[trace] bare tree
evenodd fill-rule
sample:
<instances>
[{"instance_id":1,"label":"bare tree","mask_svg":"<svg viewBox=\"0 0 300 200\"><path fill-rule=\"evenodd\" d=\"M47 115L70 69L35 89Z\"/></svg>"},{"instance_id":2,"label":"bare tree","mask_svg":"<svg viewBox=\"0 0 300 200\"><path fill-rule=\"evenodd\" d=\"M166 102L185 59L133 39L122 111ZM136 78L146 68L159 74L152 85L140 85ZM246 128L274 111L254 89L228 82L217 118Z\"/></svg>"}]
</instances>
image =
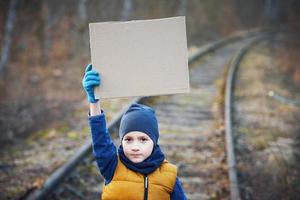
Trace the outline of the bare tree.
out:
<instances>
[{"instance_id":1,"label":"bare tree","mask_svg":"<svg viewBox=\"0 0 300 200\"><path fill-rule=\"evenodd\" d=\"M88 30L88 22L87 24L88 19L87 6L88 0L78 0L77 3L76 11L74 19L74 25L71 30L72 36L72 43L71 41L72 49L72 54L74 55L78 54L82 55L86 55L89 50Z\"/></svg>"},{"instance_id":2,"label":"bare tree","mask_svg":"<svg viewBox=\"0 0 300 200\"><path fill-rule=\"evenodd\" d=\"M7 17L5 30L4 41L2 49L2 52L0 64L0 71L1 71L5 68L8 63L10 54L11 43L12 37L12 33L15 21L16 15L17 6L18 0L11 0L9 4L9 9Z\"/></svg>"},{"instance_id":3,"label":"bare tree","mask_svg":"<svg viewBox=\"0 0 300 200\"><path fill-rule=\"evenodd\" d=\"M89 44L88 25L87 20L88 22L87 7L87 1L89 0L79 0L78 11L77 28L79 31L79 37L80 37L78 41L83 45L83 49L81 49L85 52L88 52L89 48Z\"/></svg>"},{"instance_id":4,"label":"bare tree","mask_svg":"<svg viewBox=\"0 0 300 200\"><path fill-rule=\"evenodd\" d=\"M187 0L180 0L180 3L178 7L178 15L182 16L186 16L187 12L187 2L188 4Z\"/></svg>"},{"instance_id":5,"label":"bare tree","mask_svg":"<svg viewBox=\"0 0 300 200\"><path fill-rule=\"evenodd\" d=\"M42 51L42 60L44 64L48 63L50 48L51 50L52 42L51 31L54 25L62 18L63 14L63 10L64 8L62 3L58 1L43 1L42 9L43 27L43 32Z\"/></svg>"},{"instance_id":6,"label":"bare tree","mask_svg":"<svg viewBox=\"0 0 300 200\"><path fill-rule=\"evenodd\" d=\"M51 44L50 31L51 27L50 20L49 7L46 1L44 1L42 7L42 8L43 26L43 33L42 50L42 60L44 64L48 63L48 57Z\"/></svg>"},{"instance_id":7,"label":"bare tree","mask_svg":"<svg viewBox=\"0 0 300 200\"><path fill-rule=\"evenodd\" d=\"M86 6L87 0L79 0L78 7L78 23L77 25L79 28L80 29L86 25L87 19L87 10Z\"/></svg>"},{"instance_id":8,"label":"bare tree","mask_svg":"<svg viewBox=\"0 0 300 200\"><path fill-rule=\"evenodd\" d=\"M271 0L267 0L265 1L264 10L264 14L268 21L269 22L272 24L274 24L278 22L279 3L278 2L278 1Z\"/></svg>"},{"instance_id":9,"label":"bare tree","mask_svg":"<svg viewBox=\"0 0 300 200\"><path fill-rule=\"evenodd\" d=\"M122 11L121 20L125 20L124 21L129 19L130 16L132 11L132 0L124 0Z\"/></svg>"}]
</instances>

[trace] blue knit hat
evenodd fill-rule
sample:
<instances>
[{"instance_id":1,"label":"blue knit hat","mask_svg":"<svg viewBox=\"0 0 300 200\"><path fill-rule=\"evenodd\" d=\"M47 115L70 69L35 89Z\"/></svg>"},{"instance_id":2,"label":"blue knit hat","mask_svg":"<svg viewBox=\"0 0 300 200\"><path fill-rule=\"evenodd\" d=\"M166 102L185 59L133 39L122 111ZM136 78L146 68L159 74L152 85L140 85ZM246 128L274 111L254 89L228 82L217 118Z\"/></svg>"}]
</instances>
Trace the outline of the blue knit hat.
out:
<instances>
[{"instance_id":1,"label":"blue knit hat","mask_svg":"<svg viewBox=\"0 0 300 200\"><path fill-rule=\"evenodd\" d=\"M151 108L147 106L135 103L134 102L124 114L122 117L120 124L119 133L120 140L122 141L123 137L128 133L132 131L139 131L144 133L148 135L152 140L154 144L154 146L157 144L159 136L159 132L157 119L155 113L155 111Z\"/></svg>"}]
</instances>

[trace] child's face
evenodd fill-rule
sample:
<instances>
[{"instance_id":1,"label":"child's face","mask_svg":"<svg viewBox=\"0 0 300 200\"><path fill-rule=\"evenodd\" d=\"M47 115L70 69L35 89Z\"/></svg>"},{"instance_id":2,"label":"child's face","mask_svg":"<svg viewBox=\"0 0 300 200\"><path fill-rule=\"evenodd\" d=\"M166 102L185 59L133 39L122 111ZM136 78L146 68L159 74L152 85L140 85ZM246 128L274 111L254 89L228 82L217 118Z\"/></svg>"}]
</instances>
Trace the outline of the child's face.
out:
<instances>
[{"instance_id":1,"label":"child's face","mask_svg":"<svg viewBox=\"0 0 300 200\"><path fill-rule=\"evenodd\" d=\"M134 163L138 163L143 161L151 155L153 148L153 142L150 137L146 134L142 132L136 131L135 131L127 133L122 140L122 144L125 156Z\"/></svg>"}]
</instances>

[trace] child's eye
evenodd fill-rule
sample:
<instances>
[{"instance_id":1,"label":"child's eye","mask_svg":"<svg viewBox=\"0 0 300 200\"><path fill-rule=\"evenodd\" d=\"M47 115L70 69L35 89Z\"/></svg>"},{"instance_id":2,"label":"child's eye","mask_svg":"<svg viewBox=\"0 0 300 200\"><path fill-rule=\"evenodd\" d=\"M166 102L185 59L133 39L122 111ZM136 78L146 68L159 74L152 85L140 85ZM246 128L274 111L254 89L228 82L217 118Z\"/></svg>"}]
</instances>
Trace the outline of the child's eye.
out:
<instances>
[{"instance_id":1,"label":"child's eye","mask_svg":"<svg viewBox=\"0 0 300 200\"><path fill-rule=\"evenodd\" d=\"M142 142L145 142L149 140L146 138L140 138L141 143Z\"/></svg>"},{"instance_id":2,"label":"child's eye","mask_svg":"<svg viewBox=\"0 0 300 200\"><path fill-rule=\"evenodd\" d=\"M129 142L133 140L130 138L127 138L123 139L127 142Z\"/></svg>"}]
</instances>

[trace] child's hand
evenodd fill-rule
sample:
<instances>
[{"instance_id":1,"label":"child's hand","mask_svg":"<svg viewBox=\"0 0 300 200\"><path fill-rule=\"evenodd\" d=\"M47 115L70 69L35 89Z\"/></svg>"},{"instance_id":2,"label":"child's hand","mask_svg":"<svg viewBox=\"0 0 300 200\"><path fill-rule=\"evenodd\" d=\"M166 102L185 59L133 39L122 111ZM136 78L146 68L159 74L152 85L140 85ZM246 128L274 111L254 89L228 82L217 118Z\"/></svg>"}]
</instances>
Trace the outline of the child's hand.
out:
<instances>
[{"instance_id":1,"label":"child's hand","mask_svg":"<svg viewBox=\"0 0 300 200\"><path fill-rule=\"evenodd\" d=\"M99 100L97 99L95 99L94 92L94 87L100 85L101 81L99 74L99 73L93 70L92 69L92 64L88 64L85 70L85 74L83 78L82 83L84 89L87 94L88 101L91 103L95 103Z\"/></svg>"}]
</instances>

